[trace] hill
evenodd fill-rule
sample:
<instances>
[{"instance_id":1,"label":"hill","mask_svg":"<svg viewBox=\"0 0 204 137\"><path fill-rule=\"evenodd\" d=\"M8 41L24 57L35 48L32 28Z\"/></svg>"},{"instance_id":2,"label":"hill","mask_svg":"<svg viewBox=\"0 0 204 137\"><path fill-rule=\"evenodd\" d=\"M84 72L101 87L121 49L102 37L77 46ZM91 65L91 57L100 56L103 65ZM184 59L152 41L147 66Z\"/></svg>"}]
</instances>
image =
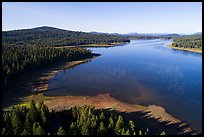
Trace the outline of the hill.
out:
<instances>
[{"instance_id":1,"label":"hill","mask_svg":"<svg viewBox=\"0 0 204 137\"><path fill-rule=\"evenodd\" d=\"M65 45L72 46L80 45L93 44L105 44L120 43L129 42L131 41L127 38L128 37L105 34L94 34L82 32L65 30L62 29L45 26L41 27L39 27L30 29L26 29L7 31L3 31L2 34L2 45L5 46L33 46L67 46Z\"/></svg>"}]
</instances>

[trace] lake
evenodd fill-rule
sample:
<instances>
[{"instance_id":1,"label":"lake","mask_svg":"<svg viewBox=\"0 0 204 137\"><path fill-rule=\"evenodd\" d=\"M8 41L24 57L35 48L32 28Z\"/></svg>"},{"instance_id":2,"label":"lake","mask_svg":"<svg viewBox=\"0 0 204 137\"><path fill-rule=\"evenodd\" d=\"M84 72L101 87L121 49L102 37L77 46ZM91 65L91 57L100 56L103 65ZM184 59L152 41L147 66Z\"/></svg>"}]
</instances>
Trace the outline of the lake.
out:
<instances>
[{"instance_id":1,"label":"lake","mask_svg":"<svg viewBox=\"0 0 204 137\"><path fill-rule=\"evenodd\" d=\"M202 128L202 54L195 53L171 49L166 45L172 41L170 40L162 40L159 39L155 40L131 40L131 42L122 46L119 46L107 48L89 48L95 53L102 54L98 57L93 59L89 62L77 66L71 69L63 70L58 73L52 78L49 81L49 87L45 94L48 95L95 95L100 93L109 92L111 95L119 100L134 104L148 105L151 104L159 105L165 107L166 111L175 117L181 120L187 121L187 123L192 124L192 127L201 132Z\"/></svg>"}]
</instances>

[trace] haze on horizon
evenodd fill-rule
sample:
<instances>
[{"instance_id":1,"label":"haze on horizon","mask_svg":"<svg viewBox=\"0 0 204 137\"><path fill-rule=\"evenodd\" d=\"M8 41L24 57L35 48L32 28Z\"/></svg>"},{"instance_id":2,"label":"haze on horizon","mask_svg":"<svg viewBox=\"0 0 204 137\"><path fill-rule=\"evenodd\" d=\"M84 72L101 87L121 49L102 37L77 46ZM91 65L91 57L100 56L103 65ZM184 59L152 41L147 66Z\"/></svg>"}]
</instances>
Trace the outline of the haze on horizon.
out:
<instances>
[{"instance_id":1,"label":"haze on horizon","mask_svg":"<svg viewBox=\"0 0 204 137\"><path fill-rule=\"evenodd\" d=\"M2 31L21 29L27 29L37 27L45 26L49 26L68 30L89 32L93 31L97 32L114 33L129 33L133 32L142 33L168 33L189 34L197 32L202 32L202 2L2 2Z\"/></svg>"}]
</instances>

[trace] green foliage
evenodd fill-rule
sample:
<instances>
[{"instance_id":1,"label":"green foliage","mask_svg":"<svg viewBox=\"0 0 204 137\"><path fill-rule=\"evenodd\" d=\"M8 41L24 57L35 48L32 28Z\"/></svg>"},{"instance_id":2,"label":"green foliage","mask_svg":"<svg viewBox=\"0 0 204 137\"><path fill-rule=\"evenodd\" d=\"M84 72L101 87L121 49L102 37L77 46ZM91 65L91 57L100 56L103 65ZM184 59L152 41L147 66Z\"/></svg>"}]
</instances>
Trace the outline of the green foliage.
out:
<instances>
[{"instance_id":1,"label":"green foliage","mask_svg":"<svg viewBox=\"0 0 204 137\"><path fill-rule=\"evenodd\" d=\"M187 35L189 36L175 37L174 36L173 41L174 43L172 45L173 47L186 48L200 50L202 50L202 35Z\"/></svg>"},{"instance_id":2,"label":"green foliage","mask_svg":"<svg viewBox=\"0 0 204 137\"><path fill-rule=\"evenodd\" d=\"M110 112L108 113L102 109L98 110L87 106L79 107L71 107L71 109L59 111L61 112L50 111L44 103L40 102L38 106L36 106L35 101L31 101L29 108L23 107L13 107L11 111L3 112L3 120L2 135L136 135L137 132L139 136L140 135L148 135L148 130L144 133L142 133L142 130L134 124L134 121L125 119L120 115ZM167 133L163 132L154 134L160 134L162 135Z\"/></svg>"},{"instance_id":3,"label":"green foliage","mask_svg":"<svg viewBox=\"0 0 204 137\"><path fill-rule=\"evenodd\" d=\"M129 122L129 126L131 133L131 135L133 135L135 131L135 126L133 121L131 119Z\"/></svg>"},{"instance_id":4,"label":"green foliage","mask_svg":"<svg viewBox=\"0 0 204 137\"><path fill-rule=\"evenodd\" d=\"M66 135L66 132L61 126L57 132L57 135Z\"/></svg>"},{"instance_id":5,"label":"green foliage","mask_svg":"<svg viewBox=\"0 0 204 137\"><path fill-rule=\"evenodd\" d=\"M43 126L38 125L38 127L33 131L33 135L45 135L45 132L43 128L41 127Z\"/></svg>"},{"instance_id":6,"label":"green foliage","mask_svg":"<svg viewBox=\"0 0 204 137\"><path fill-rule=\"evenodd\" d=\"M115 131L117 135L120 135L122 130L122 128L124 124L122 116L118 116L118 119L115 126Z\"/></svg>"},{"instance_id":7,"label":"green foliage","mask_svg":"<svg viewBox=\"0 0 204 137\"><path fill-rule=\"evenodd\" d=\"M17 46L3 46L2 49L2 63L3 79L4 85L8 84L10 80L11 79L15 78L21 74L28 72L37 70L44 67L54 63L58 61L70 61L79 59L90 56L91 55L91 51L83 48L61 48L45 47L25 46L15 47Z\"/></svg>"},{"instance_id":8,"label":"green foliage","mask_svg":"<svg viewBox=\"0 0 204 137\"><path fill-rule=\"evenodd\" d=\"M12 46L16 45L19 46L23 45L32 46L45 46L43 45L50 46L55 46L74 45L94 44L110 44L116 42L129 42L129 40L127 37L121 36L102 34L94 34L82 32L71 31L65 30L49 27L38 27L40 28L28 29L9 31L3 31L2 34L2 44L6 46Z\"/></svg>"},{"instance_id":9,"label":"green foliage","mask_svg":"<svg viewBox=\"0 0 204 137\"><path fill-rule=\"evenodd\" d=\"M143 134L141 130L139 130L139 135L143 135Z\"/></svg>"},{"instance_id":10,"label":"green foliage","mask_svg":"<svg viewBox=\"0 0 204 137\"><path fill-rule=\"evenodd\" d=\"M72 122L69 129L69 134L72 135L77 135L77 127L76 123L74 123Z\"/></svg>"},{"instance_id":11,"label":"green foliage","mask_svg":"<svg viewBox=\"0 0 204 137\"><path fill-rule=\"evenodd\" d=\"M167 134L163 131L159 134L161 135L165 135Z\"/></svg>"},{"instance_id":12,"label":"green foliage","mask_svg":"<svg viewBox=\"0 0 204 137\"><path fill-rule=\"evenodd\" d=\"M100 124L98 131L97 130L98 135L106 135L107 131L104 125L103 120Z\"/></svg>"}]
</instances>

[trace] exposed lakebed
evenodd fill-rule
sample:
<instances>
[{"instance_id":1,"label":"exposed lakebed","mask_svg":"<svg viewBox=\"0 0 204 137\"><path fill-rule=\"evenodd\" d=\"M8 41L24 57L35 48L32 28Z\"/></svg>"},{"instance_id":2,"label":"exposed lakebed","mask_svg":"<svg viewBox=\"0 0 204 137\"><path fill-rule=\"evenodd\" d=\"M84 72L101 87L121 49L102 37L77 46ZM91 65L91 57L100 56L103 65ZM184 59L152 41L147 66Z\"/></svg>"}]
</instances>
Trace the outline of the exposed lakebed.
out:
<instances>
[{"instance_id":1,"label":"exposed lakebed","mask_svg":"<svg viewBox=\"0 0 204 137\"><path fill-rule=\"evenodd\" d=\"M93 59L89 62L77 66L71 69L63 70L59 72L52 78L49 81L48 89L45 93L45 95L50 95L54 96L61 95L96 95L100 93L109 93L114 97L122 101L129 103L146 105L153 104L165 107L167 112L171 114L175 117L181 120L184 120L191 124L196 130L201 131L202 129L202 54L170 49L167 44L171 42L170 40L132 40L131 42L123 46L119 46L107 48L89 48L95 53L101 54L101 56Z\"/></svg>"}]
</instances>

